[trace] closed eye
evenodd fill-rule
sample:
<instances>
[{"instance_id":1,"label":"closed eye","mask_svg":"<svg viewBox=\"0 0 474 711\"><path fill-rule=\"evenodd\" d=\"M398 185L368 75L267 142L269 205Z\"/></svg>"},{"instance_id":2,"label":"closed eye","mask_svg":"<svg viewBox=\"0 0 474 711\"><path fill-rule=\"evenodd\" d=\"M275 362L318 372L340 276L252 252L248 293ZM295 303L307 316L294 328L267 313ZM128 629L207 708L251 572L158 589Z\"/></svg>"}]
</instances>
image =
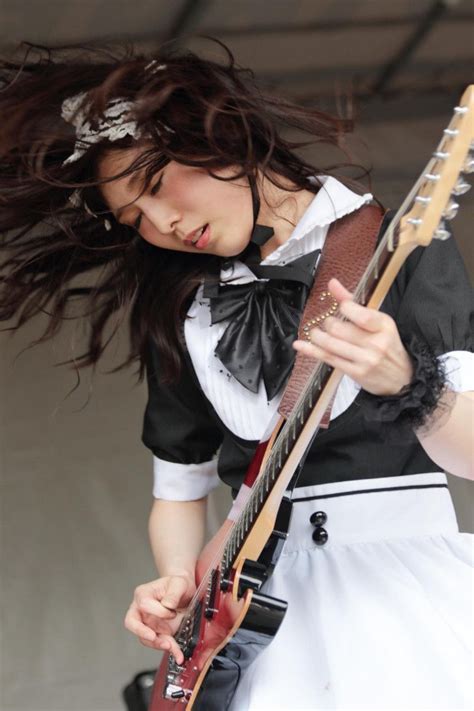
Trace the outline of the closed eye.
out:
<instances>
[{"instance_id":1,"label":"closed eye","mask_svg":"<svg viewBox=\"0 0 474 711\"><path fill-rule=\"evenodd\" d=\"M159 178L153 187L151 188L150 193L151 195L155 195L159 190L161 186L163 177L163 173L162 172Z\"/></svg>"},{"instance_id":2,"label":"closed eye","mask_svg":"<svg viewBox=\"0 0 474 711\"><path fill-rule=\"evenodd\" d=\"M162 173L157 181L154 185L150 190L150 195L155 196L153 195L157 194L161 186L162 182L163 173ZM139 230L141 223L142 218L142 214L141 212L135 221L132 226L134 229Z\"/></svg>"}]
</instances>

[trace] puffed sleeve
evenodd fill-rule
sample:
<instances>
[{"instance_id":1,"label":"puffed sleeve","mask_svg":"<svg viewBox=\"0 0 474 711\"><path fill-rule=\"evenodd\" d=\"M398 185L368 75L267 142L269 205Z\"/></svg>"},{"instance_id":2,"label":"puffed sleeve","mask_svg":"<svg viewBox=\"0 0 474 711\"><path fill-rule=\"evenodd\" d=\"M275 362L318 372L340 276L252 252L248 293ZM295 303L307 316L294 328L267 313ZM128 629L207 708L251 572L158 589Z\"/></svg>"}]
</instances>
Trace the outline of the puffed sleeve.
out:
<instances>
[{"instance_id":1,"label":"puffed sleeve","mask_svg":"<svg viewBox=\"0 0 474 711\"><path fill-rule=\"evenodd\" d=\"M392 315L396 322L402 338L407 339L413 334L430 344L436 354L444 362L449 385L456 391L474 390L473 315L473 291L455 240L451 237L445 241L433 240L428 247L416 249L409 257L401 270L381 309Z\"/></svg>"},{"instance_id":2,"label":"puffed sleeve","mask_svg":"<svg viewBox=\"0 0 474 711\"><path fill-rule=\"evenodd\" d=\"M194 380L187 364L183 367L179 382L172 385L160 384L158 354L156 348L150 343L147 354L146 367L148 390L148 400L144 416L142 441L153 453L154 478L153 497L170 500L194 500L206 496L220 481L217 475L217 451L222 441L223 437L206 403L205 397L200 390Z\"/></svg>"}]
</instances>

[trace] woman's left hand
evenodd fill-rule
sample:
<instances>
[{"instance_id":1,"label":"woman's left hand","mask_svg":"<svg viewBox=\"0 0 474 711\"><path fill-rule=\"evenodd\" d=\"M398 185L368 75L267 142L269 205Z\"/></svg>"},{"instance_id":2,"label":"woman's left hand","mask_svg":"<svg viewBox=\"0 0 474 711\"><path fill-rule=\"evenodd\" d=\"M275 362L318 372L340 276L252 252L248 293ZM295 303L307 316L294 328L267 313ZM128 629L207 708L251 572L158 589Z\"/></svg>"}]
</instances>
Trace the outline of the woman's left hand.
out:
<instances>
[{"instance_id":1,"label":"woman's left hand","mask_svg":"<svg viewBox=\"0 0 474 711\"><path fill-rule=\"evenodd\" d=\"M295 349L324 362L348 375L365 390L375 395L392 395L397 393L412 380L412 367L411 360L401 341L397 326L391 317L381 312L357 304L353 301L352 294L336 279L331 279L328 285L329 291L339 303L339 311L348 321L342 321L335 317L327 317L324 322L324 330L316 327L310 331L311 342L298 340L293 343Z\"/></svg>"}]
</instances>

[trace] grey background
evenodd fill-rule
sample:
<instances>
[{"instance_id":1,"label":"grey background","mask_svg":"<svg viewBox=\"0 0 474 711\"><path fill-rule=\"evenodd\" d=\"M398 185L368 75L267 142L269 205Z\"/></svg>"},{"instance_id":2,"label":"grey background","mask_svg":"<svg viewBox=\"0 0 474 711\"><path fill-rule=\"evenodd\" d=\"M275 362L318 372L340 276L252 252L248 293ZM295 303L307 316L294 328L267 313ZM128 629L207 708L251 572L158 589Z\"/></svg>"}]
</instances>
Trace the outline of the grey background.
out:
<instances>
[{"instance_id":1,"label":"grey background","mask_svg":"<svg viewBox=\"0 0 474 711\"><path fill-rule=\"evenodd\" d=\"M151 454L140 444L141 422L146 395L143 385L136 386L132 371L109 375L105 372L119 363L126 347L125 334L110 349L94 378L83 370L79 387L66 399L77 380L74 372L53 365L81 349L83 325L70 323L54 342L19 353L42 331L39 319L13 338L0 334L1 583L1 711L117 711L123 708L119 691L137 671L157 666L157 654L140 646L121 624L135 586L156 576L145 533L151 501ZM473 3L469 2L300 0L215 0L182 2L106 0L0 0L0 49L10 51L21 40L49 43L126 38L147 50L174 36L188 47L214 53L197 34L211 34L222 39L233 49L240 64L251 66L266 88L331 110L349 88L356 98L360 124L351 145L356 158L373 164L373 188L386 205L397 206L425 164L465 86L472 80ZM472 196L466 195L453 229L472 274ZM472 483L450 478L462 530L472 530ZM210 498L209 529L214 530L229 504L228 491L220 489Z\"/></svg>"}]
</instances>

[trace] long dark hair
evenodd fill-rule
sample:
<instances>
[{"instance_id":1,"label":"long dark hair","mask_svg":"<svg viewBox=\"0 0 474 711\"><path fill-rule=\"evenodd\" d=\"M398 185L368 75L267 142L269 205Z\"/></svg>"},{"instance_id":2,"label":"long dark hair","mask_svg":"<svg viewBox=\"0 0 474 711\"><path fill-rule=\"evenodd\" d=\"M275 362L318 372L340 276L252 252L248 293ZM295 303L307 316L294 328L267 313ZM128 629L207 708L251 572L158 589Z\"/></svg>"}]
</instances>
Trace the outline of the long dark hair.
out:
<instances>
[{"instance_id":1,"label":"long dark hair","mask_svg":"<svg viewBox=\"0 0 474 711\"><path fill-rule=\"evenodd\" d=\"M15 330L41 311L50 316L40 342L56 334L64 318L84 316L90 321L87 351L73 359L78 368L96 364L121 323L128 319L130 346L128 357L115 371L139 360L139 378L143 377L148 341L153 338L159 350L163 378L170 381L178 377L182 356L181 328L189 302L204 274L215 267L216 257L168 251L148 244L134 229L119 223L110 216L98 188L97 163L105 151L143 145L143 150L129 168L110 180L145 168L145 191L157 170L170 161L206 168L209 172L233 165L240 167L240 175L255 181L259 170L278 186L278 175L290 181L296 189L308 188L308 176L335 172L328 166L310 165L295 152L304 145L324 143L341 148L344 134L352 129L352 122L266 94L256 87L251 71L237 67L229 50L225 62L205 60L190 52L161 51L145 56L129 48L82 47L49 49L29 44L22 60L0 59L0 248L5 254L0 266L0 320L15 322L7 328ZM62 101L81 92L88 92L88 115L94 126L111 100L120 97L134 102L134 117L146 140L127 136L113 143L106 139L96 142L75 162L62 165L73 152L76 139L74 128L61 118ZM93 215L68 200L77 187ZM282 137L282 130L297 129L304 138L292 142ZM106 230L102 217L109 217L113 229ZM160 71L148 71L152 59L160 67Z\"/></svg>"}]
</instances>

